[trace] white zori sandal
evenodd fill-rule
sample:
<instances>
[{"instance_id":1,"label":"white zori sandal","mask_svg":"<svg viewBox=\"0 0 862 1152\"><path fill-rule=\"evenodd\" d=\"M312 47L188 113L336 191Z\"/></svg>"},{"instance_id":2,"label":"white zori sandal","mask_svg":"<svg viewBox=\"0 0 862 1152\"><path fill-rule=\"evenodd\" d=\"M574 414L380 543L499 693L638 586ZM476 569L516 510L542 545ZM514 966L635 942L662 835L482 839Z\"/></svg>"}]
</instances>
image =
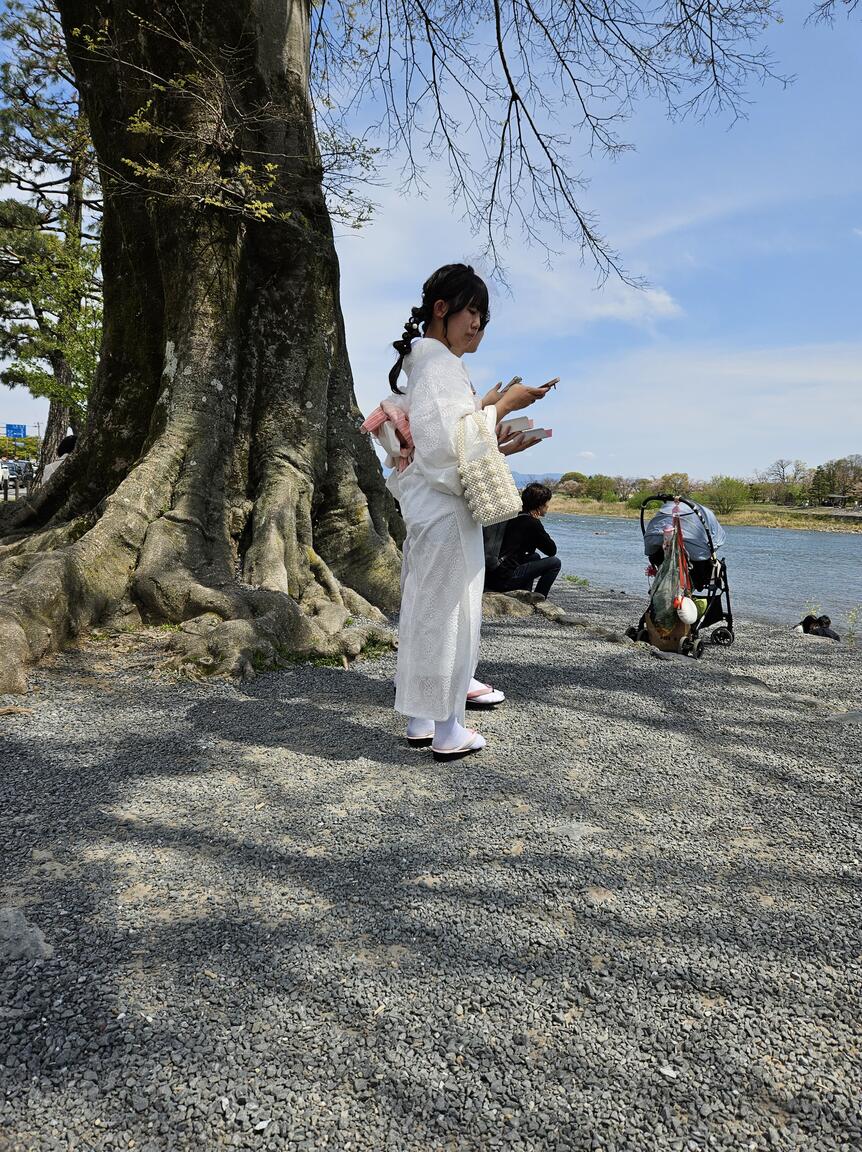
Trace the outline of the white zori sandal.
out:
<instances>
[{"instance_id":1,"label":"white zori sandal","mask_svg":"<svg viewBox=\"0 0 862 1152\"><path fill-rule=\"evenodd\" d=\"M432 752L435 761L454 761L479 751L487 745L484 737L474 730L466 729L467 740L461 746L450 749L437 749L432 746Z\"/></svg>"},{"instance_id":2,"label":"white zori sandal","mask_svg":"<svg viewBox=\"0 0 862 1152\"><path fill-rule=\"evenodd\" d=\"M466 708L470 710L483 710L492 708L506 700L503 692L495 689L492 686L473 679L470 683L466 698Z\"/></svg>"}]
</instances>

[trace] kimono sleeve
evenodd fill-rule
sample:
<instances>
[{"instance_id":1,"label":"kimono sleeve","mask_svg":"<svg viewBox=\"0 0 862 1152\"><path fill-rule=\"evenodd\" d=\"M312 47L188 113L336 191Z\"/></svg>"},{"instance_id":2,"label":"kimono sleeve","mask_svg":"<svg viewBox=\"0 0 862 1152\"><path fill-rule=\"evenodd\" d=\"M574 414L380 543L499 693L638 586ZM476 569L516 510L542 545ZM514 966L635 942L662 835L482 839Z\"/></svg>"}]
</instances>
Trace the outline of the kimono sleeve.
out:
<instances>
[{"instance_id":1,"label":"kimono sleeve","mask_svg":"<svg viewBox=\"0 0 862 1152\"><path fill-rule=\"evenodd\" d=\"M460 496L463 492L458 473L458 431L460 422L476 413L475 397L463 373L457 366L435 359L420 367L411 378L410 424L416 452L416 459L427 482L433 488ZM465 452L468 458L482 453L485 445L478 421L470 418L465 425ZM496 428L496 408L490 406L478 413L493 436Z\"/></svg>"}]
</instances>

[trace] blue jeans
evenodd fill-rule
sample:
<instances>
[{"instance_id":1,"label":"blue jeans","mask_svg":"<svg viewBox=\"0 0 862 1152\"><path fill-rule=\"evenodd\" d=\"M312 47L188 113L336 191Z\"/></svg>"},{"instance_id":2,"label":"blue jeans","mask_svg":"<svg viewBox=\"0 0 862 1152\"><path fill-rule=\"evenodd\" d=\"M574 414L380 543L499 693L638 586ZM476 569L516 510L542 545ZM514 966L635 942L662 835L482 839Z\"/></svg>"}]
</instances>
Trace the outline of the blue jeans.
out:
<instances>
[{"instance_id":1,"label":"blue jeans","mask_svg":"<svg viewBox=\"0 0 862 1152\"><path fill-rule=\"evenodd\" d=\"M542 557L536 552L529 555L526 561L496 585L499 591L525 590L533 591L546 597L561 569L561 560L556 556Z\"/></svg>"}]
</instances>

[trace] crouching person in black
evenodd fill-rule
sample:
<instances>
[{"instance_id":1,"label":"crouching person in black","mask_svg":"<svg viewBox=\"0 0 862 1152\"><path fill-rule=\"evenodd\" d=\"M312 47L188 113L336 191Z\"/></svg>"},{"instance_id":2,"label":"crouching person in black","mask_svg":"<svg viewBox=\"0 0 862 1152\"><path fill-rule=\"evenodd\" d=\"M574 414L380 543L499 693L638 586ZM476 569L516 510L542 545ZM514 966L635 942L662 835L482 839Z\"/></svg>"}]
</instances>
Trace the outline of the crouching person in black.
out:
<instances>
[{"instance_id":1,"label":"crouching person in black","mask_svg":"<svg viewBox=\"0 0 862 1152\"><path fill-rule=\"evenodd\" d=\"M556 555L556 544L544 529L541 520L547 512L552 493L548 487L540 483L531 483L522 492L522 513L506 523L499 549L499 558L495 566L490 564L486 547L486 590L502 592L521 590L533 591L546 598L561 568L561 562Z\"/></svg>"}]
</instances>

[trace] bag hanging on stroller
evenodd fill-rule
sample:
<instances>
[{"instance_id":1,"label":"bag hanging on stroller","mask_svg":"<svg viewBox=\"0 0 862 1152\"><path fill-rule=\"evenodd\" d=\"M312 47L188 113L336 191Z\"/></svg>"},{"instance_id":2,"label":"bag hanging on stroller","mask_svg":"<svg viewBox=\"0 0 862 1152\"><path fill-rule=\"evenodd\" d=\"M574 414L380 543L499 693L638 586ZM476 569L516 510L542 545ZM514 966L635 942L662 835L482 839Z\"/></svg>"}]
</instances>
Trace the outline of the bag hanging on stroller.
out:
<instances>
[{"instance_id":1,"label":"bag hanging on stroller","mask_svg":"<svg viewBox=\"0 0 862 1152\"><path fill-rule=\"evenodd\" d=\"M647 575L653 577L648 608L637 625L625 632L632 639L646 641L663 650L674 651L699 658L705 649L700 635L710 627L709 639L715 644L725 646L733 643L734 633L726 564L716 553L725 540L725 532L710 509L687 498L658 494L642 501L640 521L645 553L651 562ZM648 506L659 502L662 506L647 525L645 520Z\"/></svg>"},{"instance_id":2,"label":"bag hanging on stroller","mask_svg":"<svg viewBox=\"0 0 862 1152\"><path fill-rule=\"evenodd\" d=\"M690 633L691 625L697 619L697 611L691 599L691 581L679 515L675 514L663 530L663 558L652 584L649 604L645 620L645 626L650 643L661 650L670 651L679 651Z\"/></svg>"}]
</instances>

